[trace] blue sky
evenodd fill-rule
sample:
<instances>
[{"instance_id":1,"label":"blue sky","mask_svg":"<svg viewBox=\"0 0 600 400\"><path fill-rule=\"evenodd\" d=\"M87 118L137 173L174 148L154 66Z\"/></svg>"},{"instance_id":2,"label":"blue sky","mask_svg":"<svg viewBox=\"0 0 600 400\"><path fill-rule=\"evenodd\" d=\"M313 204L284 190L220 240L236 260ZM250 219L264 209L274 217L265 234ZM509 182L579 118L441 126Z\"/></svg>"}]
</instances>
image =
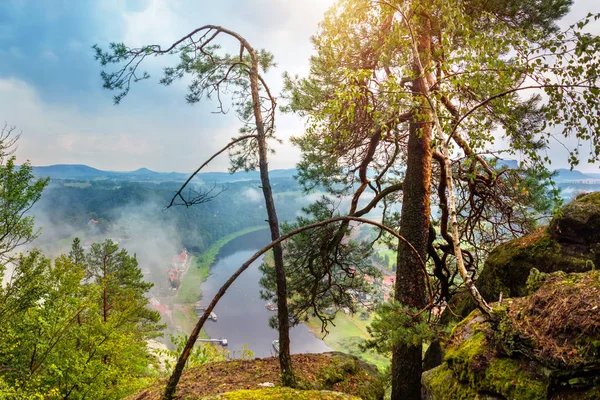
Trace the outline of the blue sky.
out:
<instances>
[{"instance_id":1,"label":"blue sky","mask_svg":"<svg viewBox=\"0 0 600 400\"><path fill-rule=\"evenodd\" d=\"M219 24L238 31L257 47L264 47L273 52L280 66L269 75L273 90L279 92L282 72L305 74L308 70L308 59L312 50L308 37L315 32L324 12L334 0L95 0L0 0L0 121L16 126L22 134L17 155L20 161L28 159L35 165L66 163L84 163L101 169L130 170L145 167L159 171L190 171L223 145L237 132L238 120L232 115L214 115L214 104L207 102L190 106L185 103L183 82L167 88L156 83L166 59L153 59L145 65L154 79L138 84L119 106L113 106L111 92L104 90L99 76L100 67L93 57L92 44L105 46L110 42L124 42L132 46L151 43L167 44L202 24ZM303 123L297 117L278 116L278 135L285 141L271 161L270 168L291 168L299 158L298 151L287 143L288 137L302 133ZM590 12L600 12L600 0L577 0L567 23ZM209 170L226 170L228 163L226 155L215 162ZM557 150L556 167L563 167L562 159L567 159Z\"/></svg>"}]
</instances>

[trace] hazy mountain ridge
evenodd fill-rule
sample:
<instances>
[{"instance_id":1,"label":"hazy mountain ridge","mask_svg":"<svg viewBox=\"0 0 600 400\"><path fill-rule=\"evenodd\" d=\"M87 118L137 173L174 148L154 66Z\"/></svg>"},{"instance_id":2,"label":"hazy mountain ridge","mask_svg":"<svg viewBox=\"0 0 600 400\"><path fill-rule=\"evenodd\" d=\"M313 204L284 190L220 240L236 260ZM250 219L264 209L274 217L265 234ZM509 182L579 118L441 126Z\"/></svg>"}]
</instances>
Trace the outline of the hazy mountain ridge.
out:
<instances>
[{"instance_id":1,"label":"hazy mountain ridge","mask_svg":"<svg viewBox=\"0 0 600 400\"><path fill-rule=\"evenodd\" d=\"M37 177L48 177L51 179L73 179L77 180L102 179L135 180L164 181L183 181L188 179L191 173L169 172L156 172L144 167L133 171L109 171L101 170L82 164L57 164L48 166L33 166L33 174ZM196 179L201 181L214 182L231 182L249 180L260 180L259 171L242 171L232 174L225 172L211 172L199 173ZM296 169L280 169L271 171L269 175L273 178L288 178L292 179L296 173Z\"/></svg>"},{"instance_id":2,"label":"hazy mountain ridge","mask_svg":"<svg viewBox=\"0 0 600 400\"><path fill-rule=\"evenodd\" d=\"M187 180L191 173L173 172L159 172L143 167L133 171L110 171L102 170L82 164L57 164L48 166L33 166L33 172L36 177L49 177L53 179L74 179L78 180L91 179L149 180L164 181L182 181ZM229 182L260 179L259 171L242 171L232 174L225 172L202 172L198 174L199 180L210 182ZM600 179L600 173L584 173L577 170L557 169L556 180L581 180ZM293 178L297 173L297 169L279 169L270 171L270 178ZM516 160L500 160L497 165L515 169L518 164Z\"/></svg>"}]
</instances>

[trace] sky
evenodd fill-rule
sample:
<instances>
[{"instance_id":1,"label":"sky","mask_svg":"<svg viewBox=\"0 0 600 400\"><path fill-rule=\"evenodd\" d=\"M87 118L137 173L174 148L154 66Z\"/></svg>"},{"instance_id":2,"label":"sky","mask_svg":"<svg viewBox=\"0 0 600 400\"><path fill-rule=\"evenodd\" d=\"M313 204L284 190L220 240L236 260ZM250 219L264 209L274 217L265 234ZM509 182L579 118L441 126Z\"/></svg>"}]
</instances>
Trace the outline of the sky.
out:
<instances>
[{"instance_id":1,"label":"sky","mask_svg":"<svg viewBox=\"0 0 600 400\"><path fill-rule=\"evenodd\" d=\"M151 58L144 66L152 78L136 85L118 107L113 104L113 93L102 88L101 68L93 56L92 44L106 48L109 42L123 42L132 47L151 43L167 45L199 26L206 24L221 25L239 32L256 48L266 48L274 54L278 67L266 75L272 91L279 94L283 72L306 75L312 50L310 36L315 33L325 10L333 4L332 0L0 0L0 122L16 127L22 133L17 152L18 162L30 160L33 165L84 164L106 170L129 171L144 167L157 171L192 171L237 134L239 122L232 112L226 115L215 114L215 103L208 100L191 106L185 102L185 82L166 87L158 84L162 67L169 62L164 58ZM304 123L296 116L278 114L277 119L277 134L285 143L275 146L277 155L270 158L270 169L293 168L300 157L299 150L289 144L289 137L302 134ZM600 0L576 0L572 12L562 24L569 24L590 12L600 13ZM225 171L229 162L225 154L211 164L207 171ZM554 167L565 167L567 155L556 145ZM578 169L600 173L598 167L583 164Z\"/></svg>"}]
</instances>

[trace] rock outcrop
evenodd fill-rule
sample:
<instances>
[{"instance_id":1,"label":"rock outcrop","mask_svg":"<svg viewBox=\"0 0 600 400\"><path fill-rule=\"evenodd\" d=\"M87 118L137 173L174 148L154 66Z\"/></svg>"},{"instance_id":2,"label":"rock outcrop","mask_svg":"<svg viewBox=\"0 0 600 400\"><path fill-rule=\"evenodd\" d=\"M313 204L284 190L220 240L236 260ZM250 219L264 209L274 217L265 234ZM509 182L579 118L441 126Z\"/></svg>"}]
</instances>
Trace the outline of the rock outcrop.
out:
<instances>
[{"instance_id":1,"label":"rock outcrop","mask_svg":"<svg viewBox=\"0 0 600 400\"><path fill-rule=\"evenodd\" d=\"M484 298L489 302L498 301L501 292L505 298L521 297L527 294L526 281L533 268L545 273L560 271L569 272L582 272L591 270L595 266L600 266L600 192L595 192L581 197L563 207L549 225L521 238L497 246L489 255L476 282L477 287ZM455 314L465 317L477 307L467 293L456 296L450 304Z\"/></svg>"},{"instance_id":2,"label":"rock outcrop","mask_svg":"<svg viewBox=\"0 0 600 400\"><path fill-rule=\"evenodd\" d=\"M426 372L423 377L423 399L432 400L477 399L539 400L600 399L600 272L571 273L557 272L549 275L533 269L523 291L532 293L524 297L506 300L502 305L494 304L496 322L492 323L484 319L479 311L474 311L455 328L445 347L444 362L439 366Z\"/></svg>"}]
</instances>

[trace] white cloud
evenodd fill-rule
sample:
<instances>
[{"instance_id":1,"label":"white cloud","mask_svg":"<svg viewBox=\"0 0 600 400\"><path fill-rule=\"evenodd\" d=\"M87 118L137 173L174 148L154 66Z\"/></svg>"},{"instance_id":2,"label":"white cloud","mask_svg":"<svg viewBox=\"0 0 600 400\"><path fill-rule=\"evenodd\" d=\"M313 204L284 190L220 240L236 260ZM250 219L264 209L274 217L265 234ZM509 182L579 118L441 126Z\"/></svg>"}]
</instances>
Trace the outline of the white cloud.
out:
<instances>
[{"instance_id":1,"label":"white cloud","mask_svg":"<svg viewBox=\"0 0 600 400\"><path fill-rule=\"evenodd\" d=\"M144 67L153 75L151 81L137 84L119 107L112 107L109 94L101 91L97 76L99 69L85 71L98 87L93 93L77 93L49 103L30 83L29 77L0 79L0 123L5 121L23 131L18 156L22 159L28 158L38 165L61 163L84 163L100 168L118 170L131 170L144 167L162 171L191 171L227 143L230 138L236 135L240 124L232 112L225 116L209 114L215 109L214 103L208 100L192 107L186 105L184 100L185 80L169 88L161 88L156 85L162 66L169 64L169 59L159 57L146 59ZM102 29L90 33L88 37L75 37L64 43L65 49L57 47L39 56L60 63L67 58L64 50L75 52L93 43L124 42L131 46L153 43L168 45L199 26L206 24L218 24L239 32L257 48L265 48L273 52L279 66L266 76L273 93L279 93L283 71L305 75L308 71L308 59L313 50L309 37L315 33L324 12L335 0L247 0L221 0L217 2L174 0L150 0L131 3L120 0L105 0L94 4L96 17ZM303 122L295 116L279 115L276 122L277 136L284 140L284 145L273 145L278 154L270 157L270 169L293 167L299 159L299 151L289 144L289 137L300 135L304 129ZM600 12L600 1L576 1L566 24L590 12ZM222 154L207 170L226 170L229 163L227 156ZM0 49L0 55L10 53L23 56L17 47ZM567 156L559 156L556 167L561 166ZM229 41L224 47L238 48ZM81 106L82 97L89 101Z\"/></svg>"},{"instance_id":2,"label":"white cloud","mask_svg":"<svg viewBox=\"0 0 600 400\"><path fill-rule=\"evenodd\" d=\"M132 170L142 167L163 171L191 171L223 145L219 144L235 134L235 128L212 128L202 125L202 118L194 117L194 109L186 109L190 113L184 122L170 118L173 114L166 109L163 114L156 113L139 116L148 110L132 110L126 107L114 107L109 104L89 112L82 111L75 107L57 106L44 102L34 88L26 82L13 78L0 80L0 122L5 122L23 132L17 154L20 163L29 158L35 166L62 163L83 163L99 168L117 170ZM207 170L225 170L228 165L228 157L222 156Z\"/></svg>"},{"instance_id":3,"label":"white cloud","mask_svg":"<svg viewBox=\"0 0 600 400\"><path fill-rule=\"evenodd\" d=\"M174 10L180 2L175 0L151 0L147 7L140 11L125 12L124 17L126 28L123 41L130 46L140 46L151 43L161 44L171 42L182 36L186 32L179 32L184 24L184 15L177 15Z\"/></svg>"}]
</instances>

